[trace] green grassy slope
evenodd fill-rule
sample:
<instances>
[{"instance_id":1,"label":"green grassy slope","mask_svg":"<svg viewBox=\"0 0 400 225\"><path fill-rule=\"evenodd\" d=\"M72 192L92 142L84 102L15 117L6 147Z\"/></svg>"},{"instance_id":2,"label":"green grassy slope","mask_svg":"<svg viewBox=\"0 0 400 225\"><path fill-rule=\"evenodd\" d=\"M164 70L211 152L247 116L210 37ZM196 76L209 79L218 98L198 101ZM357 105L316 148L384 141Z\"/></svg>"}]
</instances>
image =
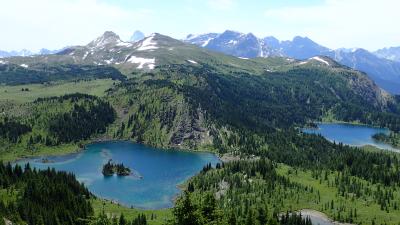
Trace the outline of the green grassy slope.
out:
<instances>
[{"instance_id":1,"label":"green grassy slope","mask_svg":"<svg viewBox=\"0 0 400 225\"><path fill-rule=\"evenodd\" d=\"M81 93L93 95L102 97L106 94L105 91L113 86L113 84L118 83L118 81L114 81L110 79L98 79L94 80L84 80L73 82L68 82L64 81L45 84L32 84L9 86L11 85L0 85L0 100L4 105L6 102L17 103L22 103L31 102L39 98L58 96L75 93ZM28 89L27 91L23 91L23 89Z\"/></svg>"}]
</instances>

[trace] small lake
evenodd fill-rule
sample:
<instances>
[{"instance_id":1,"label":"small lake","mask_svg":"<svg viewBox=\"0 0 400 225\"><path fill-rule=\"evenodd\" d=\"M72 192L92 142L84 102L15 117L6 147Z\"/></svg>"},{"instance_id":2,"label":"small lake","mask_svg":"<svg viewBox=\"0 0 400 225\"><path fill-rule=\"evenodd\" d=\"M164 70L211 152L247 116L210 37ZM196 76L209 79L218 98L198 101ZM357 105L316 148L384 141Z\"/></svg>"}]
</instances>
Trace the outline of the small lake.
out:
<instances>
[{"instance_id":1,"label":"small lake","mask_svg":"<svg viewBox=\"0 0 400 225\"><path fill-rule=\"evenodd\" d=\"M371 145L381 149L383 149L400 152L400 150L392 147L392 146L387 144L375 141L372 137L374 134L381 133L389 134L390 132L388 129L361 125L357 125L340 123L317 123L318 128L305 128L301 130L306 133L320 134L330 141L334 141L337 143L341 142L341 143L353 146L358 146Z\"/></svg>"},{"instance_id":2,"label":"small lake","mask_svg":"<svg viewBox=\"0 0 400 225\"><path fill-rule=\"evenodd\" d=\"M25 159L17 162L20 164L24 164L28 162L33 166L39 169L46 169L53 166L56 170L61 170L71 172L75 174L78 180L84 183L92 193L100 197L116 201L127 206L132 206L147 209L157 209L171 207L173 206L173 199L180 191L177 186L196 174L208 163L216 164L220 161L214 154L199 152L191 152L172 150L163 150L125 141L107 142L88 145L86 150L79 153L62 156L47 157L48 163L43 163L41 158ZM102 173L102 167L110 158L115 163L122 163L140 176L119 176L104 177Z\"/></svg>"}]
</instances>

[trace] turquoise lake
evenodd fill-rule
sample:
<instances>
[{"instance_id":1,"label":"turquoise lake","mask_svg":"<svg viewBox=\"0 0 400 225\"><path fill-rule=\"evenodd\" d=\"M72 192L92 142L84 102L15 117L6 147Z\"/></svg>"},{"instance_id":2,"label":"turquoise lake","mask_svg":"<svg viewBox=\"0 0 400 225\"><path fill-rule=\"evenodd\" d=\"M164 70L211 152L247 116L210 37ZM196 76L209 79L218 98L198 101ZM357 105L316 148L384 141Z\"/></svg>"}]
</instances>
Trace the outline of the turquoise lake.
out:
<instances>
[{"instance_id":1,"label":"turquoise lake","mask_svg":"<svg viewBox=\"0 0 400 225\"><path fill-rule=\"evenodd\" d=\"M317 123L318 128L306 128L302 129L303 132L308 133L320 134L330 141L334 141L337 143L341 142L341 143L353 146L358 146L371 145L383 149L400 152L400 150L392 147L392 146L387 144L375 141L372 137L375 134L380 133L384 133L389 134L389 130L385 128L381 128L361 125L346 124L338 123Z\"/></svg>"},{"instance_id":2,"label":"turquoise lake","mask_svg":"<svg viewBox=\"0 0 400 225\"><path fill-rule=\"evenodd\" d=\"M180 191L177 186L199 172L206 164L211 163L214 165L219 162L218 157L210 153L177 151L175 150L162 150L145 146L144 145L121 141L122 142L105 142L88 145L86 150L79 153L62 156L46 157L50 162L43 163L41 158L25 159L17 162L20 164L24 164L28 162L37 169L45 169L49 167L53 167L57 170L72 172L76 175L77 179L85 184L91 192L97 196L111 200L114 200L124 205L147 209L157 209L171 207L173 206L173 199ZM117 177L119 176L104 177L102 173L102 167L110 158L115 163L122 163L127 166L142 177L135 176Z\"/></svg>"}]
</instances>

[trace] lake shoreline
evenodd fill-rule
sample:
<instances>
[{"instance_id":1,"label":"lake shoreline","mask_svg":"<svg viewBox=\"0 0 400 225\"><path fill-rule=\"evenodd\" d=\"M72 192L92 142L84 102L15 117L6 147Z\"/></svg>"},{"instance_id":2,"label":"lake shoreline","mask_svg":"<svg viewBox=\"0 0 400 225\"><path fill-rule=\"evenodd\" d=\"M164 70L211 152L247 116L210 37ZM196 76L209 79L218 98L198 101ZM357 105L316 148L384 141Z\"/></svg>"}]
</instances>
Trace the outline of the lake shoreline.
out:
<instances>
[{"instance_id":1,"label":"lake shoreline","mask_svg":"<svg viewBox=\"0 0 400 225\"><path fill-rule=\"evenodd\" d=\"M314 122L318 127L308 127L300 128L300 132L308 134L315 134L323 136L324 138L333 143L342 143L351 147L359 148L361 149L368 148L368 146L372 146L376 148L384 151L388 151L396 153L400 153L400 149L395 147L390 144L378 141L373 138L373 135L380 133L388 134L391 131L387 128L385 128L363 124L358 124L342 122Z\"/></svg>"},{"instance_id":2,"label":"lake shoreline","mask_svg":"<svg viewBox=\"0 0 400 225\"><path fill-rule=\"evenodd\" d=\"M185 188L185 183L193 177L200 173L203 167L209 163L214 166L221 161L217 154L203 151L192 151L176 149L163 149L150 147L128 140L107 140L103 139L91 142L78 149L81 151L55 156L40 156L30 157L19 160L15 162L20 165L29 163L34 167L40 170L44 170L48 167L53 167L57 170L67 171L75 174L81 183L85 184L96 198L105 200L126 207L132 207L145 210L152 210L169 209L173 207L176 200ZM143 178L135 181L128 176L119 178L107 178L103 180L101 174L101 169L110 158L139 172ZM119 190L114 192L115 187ZM123 183L125 186L118 186ZM161 185L156 185L155 181Z\"/></svg>"},{"instance_id":3,"label":"lake shoreline","mask_svg":"<svg viewBox=\"0 0 400 225\"><path fill-rule=\"evenodd\" d=\"M132 140L128 139L108 138L96 138L94 139L88 140L83 143L83 147L79 147L79 146L73 150L69 150L61 152L59 152L55 151L54 154L50 153L46 153L42 154L28 156L16 157L12 159L8 160L4 160L5 163L15 163L22 160L37 158L43 158L59 156L66 156L80 153L86 150L87 146L100 143L105 143L126 142L130 142L134 144L138 144L142 145L146 147L154 148L158 148L164 151L177 151L188 152L209 153L213 154L217 157L218 157L221 162L223 162L222 157L224 156L216 152L209 150L184 149L180 148L170 148L158 147L150 145L143 143L136 142ZM63 146L61 145L59 146L55 146L58 147Z\"/></svg>"}]
</instances>

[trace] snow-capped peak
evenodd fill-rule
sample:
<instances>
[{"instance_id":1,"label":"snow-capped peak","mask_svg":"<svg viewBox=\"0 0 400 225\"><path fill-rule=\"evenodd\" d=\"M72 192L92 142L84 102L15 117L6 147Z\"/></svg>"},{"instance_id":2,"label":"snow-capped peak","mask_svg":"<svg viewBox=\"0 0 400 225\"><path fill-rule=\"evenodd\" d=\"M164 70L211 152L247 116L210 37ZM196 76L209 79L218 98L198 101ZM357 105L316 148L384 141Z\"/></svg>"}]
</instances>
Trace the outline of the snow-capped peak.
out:
<instances>
[{"instance_id":1,"label":"snow-capped peak","mask_svg":"<svg viewBox=\"0 0 400 225\"><path fill-rule=\"evenodd\" d=\"M103 35L94 40L88 44L88 46L93 47L102 47L109 44L114 44L123 43L118 35L111 31L106 31Z\"/></svg>"}]
</instances>

